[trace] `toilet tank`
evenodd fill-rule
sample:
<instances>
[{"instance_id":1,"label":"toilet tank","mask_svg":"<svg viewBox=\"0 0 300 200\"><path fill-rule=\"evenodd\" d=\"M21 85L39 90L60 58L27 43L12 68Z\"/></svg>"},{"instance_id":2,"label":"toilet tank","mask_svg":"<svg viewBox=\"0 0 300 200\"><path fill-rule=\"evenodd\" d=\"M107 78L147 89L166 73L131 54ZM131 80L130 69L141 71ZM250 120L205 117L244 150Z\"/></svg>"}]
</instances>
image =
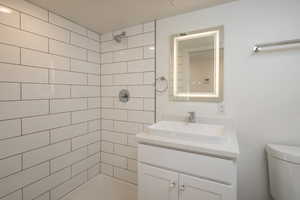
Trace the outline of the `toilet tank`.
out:
<instances>
[{"instance_id":1,"label":"toilet tank","mask_svg":"<svg viewBox=\"0 0 300 200\"><path fill-rule=\"evenodd\" d=\"M300 147L279 145L267 145L268 163L269 174L270 190L272 196L274 200L300 200Z\"/></svg>"}]
</instances>

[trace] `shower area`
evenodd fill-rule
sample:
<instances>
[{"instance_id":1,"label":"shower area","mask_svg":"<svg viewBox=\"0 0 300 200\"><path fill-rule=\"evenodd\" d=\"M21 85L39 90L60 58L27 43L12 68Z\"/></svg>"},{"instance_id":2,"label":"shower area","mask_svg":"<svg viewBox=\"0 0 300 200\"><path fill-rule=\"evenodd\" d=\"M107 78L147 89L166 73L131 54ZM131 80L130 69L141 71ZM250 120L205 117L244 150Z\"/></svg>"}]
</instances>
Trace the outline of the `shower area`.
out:
<instances>
[{"instance_id":1,"label":"shower area","mask_svg":"<svg viewBox=\"0 0 300 200\"><path fill-rule=\"evenodd\" d=\"M0 200L48 200L71 199L83 199L88 195L89 199L132 200L136 199L137 169L137 152L135 134L144 130L146 126L153 123L155 119L155 23L151 22L106 33L99 34L57 14L22 0L0 0L0 134Z\"/></svg>"}]
</instances>

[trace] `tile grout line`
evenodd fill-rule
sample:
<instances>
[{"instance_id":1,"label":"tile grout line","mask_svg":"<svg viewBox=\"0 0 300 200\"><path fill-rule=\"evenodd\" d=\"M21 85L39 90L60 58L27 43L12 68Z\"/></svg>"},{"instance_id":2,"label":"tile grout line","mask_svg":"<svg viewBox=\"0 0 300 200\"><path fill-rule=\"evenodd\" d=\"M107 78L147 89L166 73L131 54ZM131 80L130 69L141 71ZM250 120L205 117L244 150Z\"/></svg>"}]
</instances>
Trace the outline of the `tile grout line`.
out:
<instances>
[{"instance_id":1,"label":"tile grout line","mask_svg":"<svg viewBox=\"0 0 300 200\"><path fill-rule=\"evenodd\" d=\"M103 108L101 104L99 108L89 108L89 97L83 95L82 97L77 97L86 99L86 103L87 105L86 109L82 109L85 110L99 110L101 113L104 108ZM128 116L128 111L135 110L130 108L124 109L115 107L115 102L113 102L113 106L114 106L113 110L122 110L126 111L127 116L125 121L127 122L129 121ZM78 84L66 84L65 85L69 86L69 92L70 98L65 98L68 99L73 99L74 98L71 93L72 93L72 87ZM68 127L73 125L72 113L76 112L76 109L75 111L61 112L64 113L69 113L70 115L70 124L69 124L64 127ZM100 131L99 129L100 137L100 143L102 140L101 136L102 126L102 116L100 115L98 119L93 119L93 121L95 120L96 121L100 120ZM48 115L52 115L54 113L51 113L50 101L51 101L56 98L48 98L49 111ZM54 127L56 128L47 129L49 134L49 145L51 145L51 135L50 131L60 127ZM20 82L22 83L16 82L20 84L20 98L21 102L23 100L22 95L22 86L23 82ZM86 80L87 84L83 86L89 86L89 77L88 73L82 73L87 76ZM49 79L50 73L50 69L48 69L48 83L44 84L46 85L50 85L50 77ZM129 74L128 69L128 62L131 62L129 61L125 61L126 63L126 74ZM85 172L87 176L87 181L89 177L89 168L87 168ZM143 56L140 60L145 60L144 52L145 50L146 49L142 48ZM143 108L145 99L149 99L146 97L141 97L141 99L143 103ZM144 79L145 71L140 72L143 76L143 82L144 84ZM51 38L48 38L48 52L50 47L49 43L50 39ZM127 169L125 170L129 170L128 167L128 160L129 158L125 156L127 160ZM66 140L66 141L70 141L72 146L72 138L71 138ZM113 147L115 152L115 147L117 144L113 142ZM48 10L48 22L51 22L50 21L49 17L50 13ZM99 99L101 102L102 95L101 91L100 94ZM87 55L86 56L88 60L88 52L91 50L86 50ZM120 87L128 87L128 85L120 85ZM49 161L49 171L51 171L50 161L51 159ZM69 61L70 62L74 58L68 57ZM21 125L21 136L23 130L22 123ZM97 86L101 89L103 87L101 84ZM26 117L22 118L24 117L20 118L21 122L22 122L24 118L28 118ZM139 124L144 125L144 123L142 122L138 122ZM71 63L69 64L70 72L71 70ZM119 121L120 120L114 119L113 122ZM127 145L133 148L135 147L130 146L128 142L127 141ZM90 39L88 35L88 31L86 37ZM21 55L21 48L19 46L20 50L20 57ZM101 157L101 147L99 150ZM20 153L21 154L23 158L23 153L27 153L25 152ZM36 116L27 116L31 118ZM99 47L101 48L101 42L98 43L100 43ZM88 123L88 121L86 122L79 122L82 123ZM102 72L101 74L100 72L100 80L101 78ZM98 54L100 55L103 53L101 52ZM71 146L71 152L69 153L73 152ZM99 162L101 162L101 158L100 157ZM71 34L71 31L69 31L69 34ZM144 109L140 111L145 111L145 109ZM128 46L126 49L129 50ZM144 25L143 27L143 32L144 30ZM101 64L99 64L101 69ZM53 84L56 85L60 85L58 84ZM50 53L47 54L51 55ZM88 144L87 147L85 148L88 148ZM20 63L21 65L21 60ZM37 84L39 83L34 83ZM94 131L97 132L99 131ZM44 147L39 147L42 148ZM92 168L91 166L90 169Z\"/></svg>"},{"instance_id":2,"label":"tile grout line","mask_svg":"<svg viewBox=\"0 0 300 200\"><path fill-rule=\"evenodd\" d=\"M82 49L86 51L91 51L95 53L101 53L94 50L95 49L85 48L84 47L71 43L69 43L65 41L51 37L51 38L45 35L37 33L24 29L6 24L0 22L0 25L2 25L6 27L10 27L9 28L17 30L25 33L29 33L42 38L45 39L49 39L49 41L53 40L54 41L62 43L66 45L67 45L78 48ZM43 52L47 52L48 50L46 51L41 51ZM85 60L87 59L83 59L81 60ZM86 36L85 38L87 38Z\"/></svg>"},{"instance_id":3,"label":"tile grout line","mask_svg":"<svg viewBox=\"0 0 300 200\"><path fill-rule=\"evenodd\" d=\"M22 165L21 168L23 172L24 170L23 162L24 160L23 156L26 152L38 150L51 145L51 135L50 130L60 127L56 127L54 128L48 129L47 131L49 135L49 144L46 146L40 146L36 148L25 151L20 153ZM32 115L19 118L18 119L20 120L21 124L20 128L21 136L23 135L23 124L22 126L23 119L36 117L39 116L47 116L46 112L45 114L41 115ZM15 83L19 84L20 94L19 101L24 101L23 95L22 93L23 89L23 84L30 84L29 82L17 81ZM101 106L98 108L91 108L88 106L88 102L89 96L88 98L85 94L78 98L82 98L86 99L86 101L87 105L85 110L101 110ZM78 85L73 83L71 84L60 84L63 85L67 85L69 90L69 98L65 98L67 99L71 98L71 99L75 98L71 95L71 90L73 85ZM5 45L12 46L17 46L18 49L19 47L20 55L20 60L18 64L21 65L22 57L21 59L22 54L21 52L22 48L25 49L29 49L31 48L27 48L21 47L17 45L11 45L7 44ZM48 102L48 115L52 115L51 110L51 103L50 101L56 98L50 98L46 99ZM50 69L47 70L48 74L48 82L46 83L42 82L42 84L46 85L50 85ZM49 37L47 38L48 44L48 55L56 55L50 53L50 39ZM29 184L22 186L21 191L22 189L22 199L24 199L23 188L28 186L29 185L34 184L34 182L29 183ZM87 53L86 58L88 57L88 53L90 52L94 52L91 48L87 48L86 53ZM47 161L49 165L49 173L51 173L51 159ZM89 168L87 168L86 171L87 179L89 178L88 173L89 175ZM72 122L69 124L65 126L67 127L72 126L74 121L70 120ZM51 196L51 192L50 192L53 188L50 189L50 190L45 193L49 193L49 197L52 198ZM59 55L62 57L69 59L70 63L72 58L68 57ZM49 18L50 13L48 10L48 22L50 22L50 16ZM22 25L20 19L20 28L23 32L27 32L21 29ZM35 49L36 52L41 52L46 54L45 51L39 51ZM101 122L100 118L96 119L91 119L94 121L100 120L100 123ZM86 78L87 82L86 86L91 85L89 84L88 83L88 78ZM26 101L34 101L34 99L27 99ZM70 113L70 117L73 117L71 116L73 112L67 112L65 113ZM10 156L13 157L20 154L14 154ZM94 40L89 37L87 32L87 38L88 38L94 41ZM0 120L1 121L7 121L10 119L2 119L4 120ZM44 177L38 180L38 181L42 180L47 177ZM69 69L71 72L71 66L69 63ZM101 86L97 84L97 88L101 88ZM90 119L87 119L89 120L83 123L89 123ZM13 137L8 137L10 138L4 138L4 140L3 141L8 139ZM21 19L21 16L22 12L21 11L19 15ZM89 60L86 61L89 63L96 63L94 62L89 62ZM87 76L88 76L88 73L82 73ZM71 142L71 139L65 140ZM67 31L71 34L72 31ZM96 64L100 66L99 62ZM7 175L11 177L12 174ZM97 166L100 161L100 159L97 164ZM82 60L80 59L74 59L77 60ZM40 84L38 83L32 83L35 84ZM60 85L58 84L52 84L55 85ZM38 198L39 197L35 197L34 199ZM100 148L99 150L99 155L100 153ZM74 46L76 45L71 45ZM97 96L99 95L94 95Z\"/></svg>"}]
</instances>

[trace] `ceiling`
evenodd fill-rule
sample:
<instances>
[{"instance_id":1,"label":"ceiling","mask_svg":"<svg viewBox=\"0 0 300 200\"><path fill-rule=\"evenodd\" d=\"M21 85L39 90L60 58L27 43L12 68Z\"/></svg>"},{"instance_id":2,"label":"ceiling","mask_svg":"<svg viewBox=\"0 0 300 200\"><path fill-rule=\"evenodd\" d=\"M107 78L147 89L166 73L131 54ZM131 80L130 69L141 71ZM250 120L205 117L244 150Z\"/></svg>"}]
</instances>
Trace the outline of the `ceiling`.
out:
<instances>
[{"instance_id":1,"label":"ceiling","mask_svg":"<svg viewBox=\"0 0 300 200\"><path fill-rule=\"evenodd\" d=\"M61 15L87 27L99 33L109 32L110 31L119 29L124 27L146 22L153 20L175 15L199 9L213 6L233 1L234 0L27 0L41 7Z\"/></svg>"}]
</instances>

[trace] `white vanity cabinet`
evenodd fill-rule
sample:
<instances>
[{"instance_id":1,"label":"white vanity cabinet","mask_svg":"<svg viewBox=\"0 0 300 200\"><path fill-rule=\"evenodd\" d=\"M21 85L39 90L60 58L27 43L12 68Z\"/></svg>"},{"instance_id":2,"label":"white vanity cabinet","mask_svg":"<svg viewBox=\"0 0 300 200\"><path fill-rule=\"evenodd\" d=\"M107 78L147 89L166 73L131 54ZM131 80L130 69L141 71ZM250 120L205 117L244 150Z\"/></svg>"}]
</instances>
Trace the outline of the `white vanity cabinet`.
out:
<instances>
[{"instance_id":1,"label":"white vanity cabinet","mask_svg":"<svg viewBox=\"0 0 300 200\"><path fill-rule=\"evenodd\" d=\"M140 162L138 167L139 173L139 186L138 191L139 195L138 199L141 200L178 200L178 184L179 182L178 178L178 173L150 166L151 165L141 164Z\"/></svg>"},{"instance_id":2,"label":"white vanity cabinet","mask_svg":"<svg viewBox=\"0 0 300 200\"><path fill-rule=\"evenodd\" d=\"M198 178L191 176L180 174L179 177L179 199L182 200L227 200L234 199L234 196L232 195L231 188L226 185L207 180Z\"/></svg>"},{"instance_id":3,"label":"white vanity cabinet","mask_svg":"<svg viewBox=\"0 0 300 200\"><path fill-rule=\"evenodd\" d=\"M185 152L172 149L144 144L139 144L138 181L138 200L236 200L236 164L234 160L226 159L194 153Z\"/></svg>"},{"instance_id":4,"label":"white vanity cabinet","mask_svg":"<svg viewBox=\"0 0 300 200\"><path fill-rule=\"evenodd\" d=\"M148 127L149 132L137 134L138 146L138 200L237 200L237 160L239 153L238 145L236 135L234 130L224 122L224 125L217 124L203 124L169 121L162 121Z\"/></svg>"}]
</instances>

